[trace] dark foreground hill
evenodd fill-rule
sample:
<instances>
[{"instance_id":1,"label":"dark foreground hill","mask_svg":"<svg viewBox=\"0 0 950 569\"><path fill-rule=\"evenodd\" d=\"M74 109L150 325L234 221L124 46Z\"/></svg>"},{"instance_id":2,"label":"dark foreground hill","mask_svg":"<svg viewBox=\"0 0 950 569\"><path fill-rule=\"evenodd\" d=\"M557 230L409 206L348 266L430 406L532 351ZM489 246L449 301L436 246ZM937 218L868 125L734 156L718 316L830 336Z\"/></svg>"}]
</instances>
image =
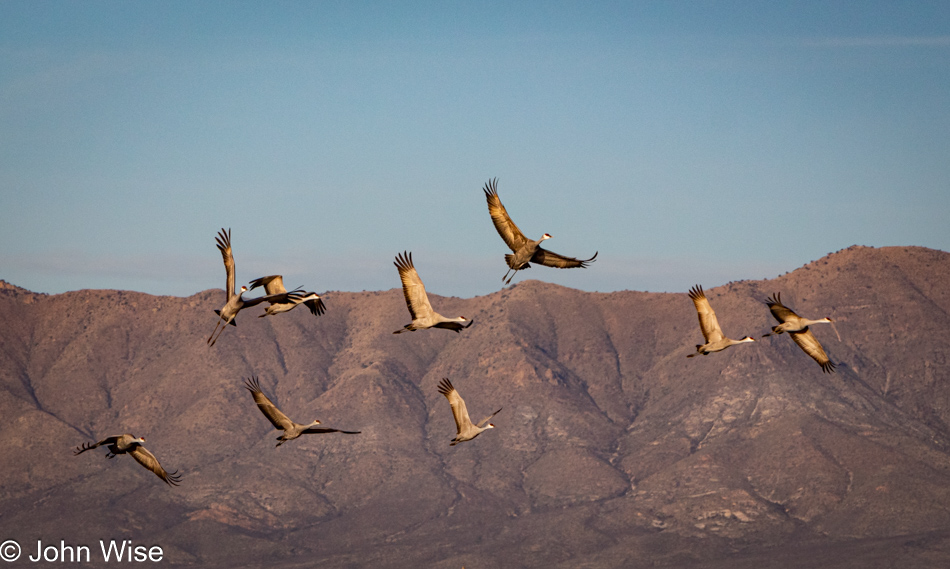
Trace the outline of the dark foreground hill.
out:
<instances>
[{"instance_id":1,"label":"dark foreground hill","mask_svg":"<svg viewBox=\"0 0 950 569\"><path fill-rule=\"evenodd\" d=\"M37 543L97 544L100 539L124 539L165 549L165 565L308 567L731 567L950 567L950 326L950 254L925 248L849 248L773 280L740 282L706 290L727 336L762 336L773 323L762 299L775 292L802 315L834 317L842 340L825 324L813 330L839 368L828 376L784 335L687 360L701 338L694 309L686 294L588 293L531 280L474 300L432 296L437 311L476 320L461 334L435 330L393 335L409 319L400 291L326 294L328 313L317 319L304 310L259 320L260 307L241 314L213 349L206 346L223 294L210 290L185 299L94 289L47 297L7 285L0 294L0 538L18 540L29 554ZM306 436L275 449L276 435L241 384L251 374L286 413L303 423L319 417L325 426L361 430L363 434ZM78 444L125 431L143 437L165 466L185 474L181 487L168 487L127 456L105 461L103 449L72 456ZM437 383L451 377L476 420L503 406L494 430L453 448L454 423Z\"/></svg>"}]
</instances>

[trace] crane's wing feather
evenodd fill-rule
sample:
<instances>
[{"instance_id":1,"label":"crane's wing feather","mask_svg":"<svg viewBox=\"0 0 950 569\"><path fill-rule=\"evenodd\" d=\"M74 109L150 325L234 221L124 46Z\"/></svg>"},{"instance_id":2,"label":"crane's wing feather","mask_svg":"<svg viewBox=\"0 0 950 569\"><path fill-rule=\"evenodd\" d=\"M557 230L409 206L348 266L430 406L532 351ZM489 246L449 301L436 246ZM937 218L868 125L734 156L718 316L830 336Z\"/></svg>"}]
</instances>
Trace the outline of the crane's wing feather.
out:
<instances>
[{"instance_id":1,"label":"crane's wing feather","mask_svg":"<svg viewBox=\"0 0 950 569\"><path fill-rule=\"evenodd\" d=\"M113 444L117 442L122 435L113 435L105 438L93 444L86 442L80 446L75 449L74 454L77 455L88 450L91 450L103 445Z\"/></svg>"},{"instance_id":2,"label":"crane's wing feather","mask_svg":"<svg viewBox=\"0 0 950 569\"><path fill-rule=\"evenodd\" d=\"M790 318L798 318L798 315L793 311L782 304L780 297L780 293L775 293L772 297L768 298L765 302L769 308L772 315L779 323L785 323Z\"/></svg>"},{"instance_id":3,"label":"crane's wing feather","mask_svg":"<svg viewBox=\"0 0 950 569\"><path fill-rule=\"evenodd\" d=\"M321 297L315 293L310 293L317 297L303 302L309 309L313 315L318 316L324 314L326 310L326 307Z\"/></svg>"},{"instance_id":4,"label":"crane's wing feather","mask_svg":"<svg viewBox=\"0 0 950 569\"><path fill-rule=\"evenodd\" d=\"M692 300L697 311L701 330L707 343L719 341L724 337L718 322L716 315L704 293L703 288L699 285L695 285L689 292L689 296Z\"/></svg>"},{"instance_id":5,"label":"crane's wing feather","mask_svg":"<svg viewBox=\"0 0 950 569\"><path fill-rule=\"evenodd\" d=\"M470 427L472 423L464 401L452 384L447 378L443 378L438 387L439 392L447 398L451 407L457 428L457 434L460 434L464 428Z\"/></svg>"},{"instance_id":6,"label":"crane's wing feather","mask_svg":"<svg viewBox=\"0 0 950 569\"><path fill-rule=\"evenodd\" d=\"M469 320L467 324L463 324L459 322L439 322L432 327L452 330L458 333L462 330L467 328L473 324L474 320Z\"/></svg>"},{"instance_id":7,"label":"crane's wing feather","mask_svg":"<svg viewBox=\"0 0 950 569\"><path fill-rule=\"evenodd\" d=\"M493 417L502 410L501 408L496 411L490 415L486 417L476 425L477 427L481 428L485 426L492 417Z\"/></svg>"},{"instance_id":8,"label":"crane's wing feather","mask_svg":"<svg viewBox=\"0 0 950 569\"><path fill-rule=\"evenodd\" d=\"M486 197L489 212L496 229L503 240L511 250L517 252L528 240L511 219L502 203L497 193L497 178L488 181L483 189Z\"/></svg>"},{"instance_id":9,"label":"crane's wing feather","mask_svg":"<svg viewBox=\"0 0 950 569\"><path fill-rule=\"evenodd\" d=\"M539 247L532 257L530 262L556 268L586 268L589 263L595 261L598 253L596 252L590 259L582 260L576 258L568 257L551 252Z\"/></svg>"},{"instance_id":10,"label":"crane's wing feather","mask_svg":"<svg viewBox=\"0 0 950 569\"><path fill-rule=\"evenodd\" d=\"M337 432L345 434L360 434L362 431L347 431L338 429L330 428L314 427L310 427L302 431L302 433L314 434L318 434L329 433Z\"/></svg>"},{"instance_id":11,"label":"crane's wing feather","mask_svg":"<svg viewBox=\"0 0 950 569\"><path fill-rule=\"evenodd\" d=\"M263 286L267 295L281 294L287 292L282 280L282 275L272 275L256 279L250 282L249 290L253 290L258 287Z\"/></svg>"},{"instance_id":12,"label":"crane's wing feather","mask_svg":"<svg viewBox=\"0 0 950 569\"><path fill-rule=\"evenodd\" d=\"M181 475L177 474L177 471L169 473L162 467L156 457L149 451L141 445L136 445L127 452L138 462L143 466L154 473L169 485L177 486L181 479Z\"/></svg>"},{"instance_id":13,"label":"crane's wing feather","mask_svg":"<svg viewBox=\"0 0 950 569\"><path fill-rule=\"evenodd\" d=\"M817 362L825 373L833 373L835 369L835 365L829 358L821 345L808 328L798 332L791 332L790 334L795 343L807 354Z\"/></svg>"},{"instance_id":14,"label":"crane's wing feather","mask_svg":"<svg viewBox=\"0 0 950 569\"><path fill-rule=\"evenodd\" d=\"M232 253L230 238L230 228L226 231L222 228L216 238L216 245L220 252L221 252L226 271L227 280L226 281L226 296L225 303L230 299L231 295L235 294L235 265Z\"/></svg>"},{"instance_id":15,"label":"crane's wing feather","mask_svg":"<svg viewBox=\"0 0 950 569\"><path fill-rule=\"evenodd\" d=\"M424 285L415 268L412 260L411 253L404 253L396 256L395 264L399 273L406 302L413 320L420 318L427 318L433 314L433 310L427 296Z\"/></svg>"},{"instance_id":16,"label":"crane's wing feather","mask_svg":"<svg viewBox=\"0 0 950 569\"><path fill-rule=\"evenodd\" d=\"M301 289L296 289L293 291L273 294L269 294L265 296L249 299L243 299L243 304L242 308L249 308L266 301L271 304L284 303L292 300L296 301L302 298L303 294Z\"/></svg>"},{"instance_id":17,"label":"crane's wing feather","mask_svg":"<svg viewBox=\"0 0 950 569\"><path fill-rule=\"evenodd\" d=\"M279 410L267 396L262 393L257 376L245 380L245 386L251 393L257 405L267 419L271 422L274 427L282 430L286 430L293 427L293 422L284 414Z\"/></svg>"}]
</instances>

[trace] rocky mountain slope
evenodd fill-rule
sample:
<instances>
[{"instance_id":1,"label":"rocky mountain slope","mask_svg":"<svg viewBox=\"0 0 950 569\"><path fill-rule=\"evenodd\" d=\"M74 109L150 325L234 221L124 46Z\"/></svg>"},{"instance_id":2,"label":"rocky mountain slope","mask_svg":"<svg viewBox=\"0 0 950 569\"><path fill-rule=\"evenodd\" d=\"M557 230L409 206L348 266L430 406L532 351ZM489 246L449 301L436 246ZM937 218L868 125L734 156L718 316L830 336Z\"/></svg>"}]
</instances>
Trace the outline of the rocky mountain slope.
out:
<instances>
[{"instance_id":1,"label":"rocky mountain slope","mask_svg":"<svg viewBox=\"0 0 950 569\"><path fill-rule=\"evenodd\" d=\"M437 310L476 321L460 334L438 330L392 335L409 320L401 291L325 294L329 312L316 319L303 308L279 317L258 318L262 307L243 312L212 349L205 344L224 294L214 290L183 298L91 289L48 297L4 284L0 300L0 539L80 543L117 538L164 547L166 564L216 567L268 563L275 567L806 567L945 566L950 560L950 378L947 368L950 254L927 249L849 247L773 280L737 282L706 290L726 335L762 337L773 323L763 300L775 291L802 316L835 318L841 341L828 325L812 327L839 370L828 376L784 335L687 360L702 338L687 295L634 292L588 293L531 280L473 300L430 295ZM265 392L298 423L319 418L325 426L363 431L361 435L308 435L275 449L276 434L243 387L243 378L258 375ZM124 431L143 437L166 468L184 473L182 486L171 489L127 456L104 460L104 449L73 456L74 446ZM453 448L454 422L436 384L450 377L476 420L503 406L494 430Z\"/></svg>"}]
</instances>

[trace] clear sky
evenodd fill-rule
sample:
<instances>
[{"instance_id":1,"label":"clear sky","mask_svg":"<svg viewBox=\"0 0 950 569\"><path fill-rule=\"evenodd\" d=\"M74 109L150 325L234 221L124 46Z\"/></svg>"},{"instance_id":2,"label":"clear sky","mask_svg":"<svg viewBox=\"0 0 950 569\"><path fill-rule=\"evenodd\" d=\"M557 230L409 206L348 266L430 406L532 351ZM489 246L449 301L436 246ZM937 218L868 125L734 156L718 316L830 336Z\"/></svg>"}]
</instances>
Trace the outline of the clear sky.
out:
<instances>
[{"instance_id":1,"label":"clear sky","mask_svg":"<svg viewBox=\"0 0 950 569\"><path fill-rule=\"evenodd\" d=\"M275 272L310 290L382 290L399 286L393 256L409 249L430 293L467 298L500 290L506 248L491 224L481 187L493 176L509 213L527 236L554 235L544 246L563 255L600 257L587 270L532 269L519 275L591 291L683 291L696 282L710 288L732 280L771 278L849 245L918 245L950 251L950 2L729 2L725 1L591 2L56 2L0 0L0 278L40 293L104 287L183 296L224 285L224 269L213 238L220 227L231 227L239 284Z\"/></svg>"}]
</instances>

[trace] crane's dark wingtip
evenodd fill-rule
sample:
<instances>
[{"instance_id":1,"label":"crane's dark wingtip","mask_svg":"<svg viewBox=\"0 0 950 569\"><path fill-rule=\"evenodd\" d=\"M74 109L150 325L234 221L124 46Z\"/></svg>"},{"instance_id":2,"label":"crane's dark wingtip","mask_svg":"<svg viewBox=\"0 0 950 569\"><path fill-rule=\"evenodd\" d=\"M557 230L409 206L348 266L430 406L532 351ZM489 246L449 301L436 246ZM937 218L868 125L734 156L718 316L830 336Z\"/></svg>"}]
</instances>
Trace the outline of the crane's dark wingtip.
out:
<instances>
[{"instance_id":1,"label":"crane's dark wingtip","mask_svg":"<svg viewBox=\"0 0 950 569\"><path fill-rule=\"evenodd\" d=\"M222 228L219 232L215 239L217 248L223 252L229 248L230 248L230 228L226 231Z\"/></svg>"},{"instance_id":2,"label":"crane's dark wingtip","mask_svg":"<svg viewBox=\"0 0 950 569\"><path fill-rule=\"evenodd\" d=\"M245 388L253 393L262 392L259 384L259 380L257 376L253 376L249 378L245 378Z\"/></svg>"},{"instance_id":3,"label":"crane's dark wingtip","mask_svg":"<svg viewBox=\"0 0 950 569\"><path fill-rule=\"evenodd\" d=\"M695 284L689 291L688 295L691 299L696 300L700 299L705 298L704 290L700 284Z\"/></svg>"},{"instance_id":4,"label":"crane's dark wingtip","mask_svg":"<svg viewBox=\"0 0 950 569\"><path fill-rule=\"evenodd\" d=\"M179 486L182 476L177 470L171 473L167 473L161 477L166 483L172 486Z\"/></svg>"},{"instance_id":5,"label":"crane's dark wingtip","mask_svg":"<svg viewBox=\"0 0 950 569\"><path fill-rule=\"evenodd\" d=\"M771 307L774 305L782 305L780 298L780 293L773 293L772 297L769 297L764 301L767 306Z\"/></svg>"},{"instance_id":6,"label":"crane's dark wingtip","mask_svg":"<svg viewBox=\"0 0 950 569\"><path fill-rule=\"evenodd\" d=\"M447 396L450 392L454 390L454 386L448 378L442 378L439 384L438 389L439 393Z\"/></svg>"},{"instance_id":7,"label":"crane's dark wingtip","mask_svg":"<svg viewBox=\"0 0 950 569\"><path fill-rule=\"evenodd\" d=\"M497 197L497 178L492 178L487 182L483 188L484 193L485 193L487 198Z\"/></svg>"},{"instance_id":8,"label":"crane's dark wingtip","mask_svg":"<svg viewBox=\"0 0 950 569\"><path fill-rule=\"evenodd\" d=\"M412 253L404 251L403 253L397 254L396 259L394 263L398 270L402 271L414 268L412 257Z\"/></svg>"}]
</instances>

